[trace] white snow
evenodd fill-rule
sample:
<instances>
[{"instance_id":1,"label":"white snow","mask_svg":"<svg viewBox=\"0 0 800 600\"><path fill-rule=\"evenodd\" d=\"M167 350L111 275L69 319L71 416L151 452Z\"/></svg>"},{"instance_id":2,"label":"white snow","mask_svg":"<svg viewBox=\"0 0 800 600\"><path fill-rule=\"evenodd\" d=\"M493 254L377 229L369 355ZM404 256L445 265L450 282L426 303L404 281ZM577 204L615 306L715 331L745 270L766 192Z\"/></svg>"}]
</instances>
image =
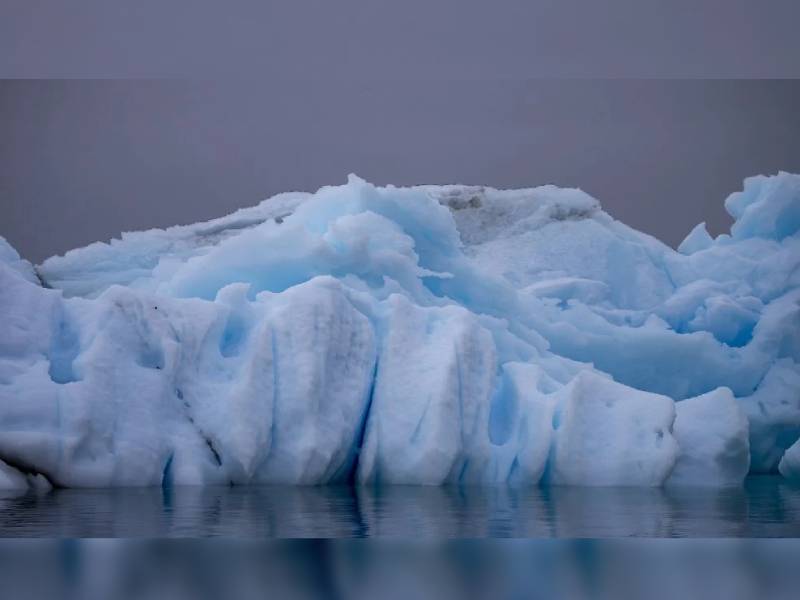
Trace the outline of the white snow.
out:
<instances>
[{"instance_id":1,"label":"white snow","mask_svg":"<svg viewBox=\"0 0 800 600\"><path fill-rule=\"evenodd\" d=\"M550 186L506 191L466 186L375 187L357 178L312 194L286 193L212 222L134 233L48 259L35 270L0 237L0 488L45 481L64 486L164 485L220 483L481 483L617 485L737 485L747 471L796 473L800 422L800 176L751 177L725 204L735 221L730 234L712 239L701 223L677 251L612 219L588 193Z\"/></svg>"}]
</instances>

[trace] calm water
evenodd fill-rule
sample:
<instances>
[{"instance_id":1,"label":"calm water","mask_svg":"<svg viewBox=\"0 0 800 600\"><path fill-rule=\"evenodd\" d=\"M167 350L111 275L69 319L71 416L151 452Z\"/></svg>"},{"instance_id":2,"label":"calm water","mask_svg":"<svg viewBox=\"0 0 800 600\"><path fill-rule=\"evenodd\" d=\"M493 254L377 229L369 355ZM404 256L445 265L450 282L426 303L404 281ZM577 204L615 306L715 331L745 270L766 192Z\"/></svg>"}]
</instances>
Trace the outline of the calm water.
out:
<instances>
[{"instance_id":1,"label":"calm water","mask_svg":"<svg viewBox=\"0 0 800 600\"><path fill-rule=\"evenodd\" d=\"M403 537L407 538L522 537L530 538L687 537L800 537L800 487L777 477L752 477L742 489L715 490L695 489L584 488L454 488L393 486L377 490L346 487L223 487L159 489L57 490L47 493L0 497L0 537L194 537L217 536L267 538L298 538Z\"/></svg>"}]
</instances>

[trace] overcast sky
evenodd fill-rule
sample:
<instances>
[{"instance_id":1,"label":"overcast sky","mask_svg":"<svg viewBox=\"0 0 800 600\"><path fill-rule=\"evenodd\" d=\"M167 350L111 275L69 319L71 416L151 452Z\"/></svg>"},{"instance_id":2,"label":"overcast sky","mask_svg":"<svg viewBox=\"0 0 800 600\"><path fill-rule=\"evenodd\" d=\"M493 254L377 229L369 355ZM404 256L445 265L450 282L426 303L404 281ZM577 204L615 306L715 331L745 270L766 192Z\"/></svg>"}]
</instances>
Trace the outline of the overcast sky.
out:
<instances>
[{"instance_id":1,"label":"overcast sky","mask_svg":"<svg viewBox=\"0 0 800 600\"><path fill-rule=\"evenodd\" d=\"M0 81L0 232L32 261L129 230L212 218L279 192L342 182L350 171L379 184L468 183L513 187L553 183L580 187L599 198L611 214L674 245L697 221L706 220L715 234L728 228L721 201L749 174L800 169L800 83L796 80L724 80L715 78L800 78L800 3L795 0L604 0L407 0L403 2L302 0L279 3L256 0L140 0L136 3L32 1L0 3L0 77L97 77L118 81Z\"/></svg>"},{"instance_id":2,"label":"overcast sky","mask_svg":"<svg viewBox=\"0 0 800 600\"><path fill-rule=\"evenodd\" d=\"M800 77L800 1L789 0L286 0L137 0L133 2L38 0L0 1L0 74L5 77L193 77L244 76L291 77L312 75L443 79L456 77L521 79L535 77Z\"/></svg>"},{"instance_id":3,"label":"overcast sky","mask_svg":"<svg viewBox=\"0 0 800 600\"><path fill-rule=\"evenodd\" d=\"M675 246L697 221L706 221L714 234L726 230L730 222L721 205L727 194L740 188L743 176L781 170L800 171L800 81L738 80L539 80L523 81L257 81L21 81L0 83L0 233L32 261L129 230L206 220L286 190L314 190L323 185L342 183L350 171L378 184L463 183L515 188L550 183L581 188L597 197L610 214Z\"/></svg>"}]
</instances>

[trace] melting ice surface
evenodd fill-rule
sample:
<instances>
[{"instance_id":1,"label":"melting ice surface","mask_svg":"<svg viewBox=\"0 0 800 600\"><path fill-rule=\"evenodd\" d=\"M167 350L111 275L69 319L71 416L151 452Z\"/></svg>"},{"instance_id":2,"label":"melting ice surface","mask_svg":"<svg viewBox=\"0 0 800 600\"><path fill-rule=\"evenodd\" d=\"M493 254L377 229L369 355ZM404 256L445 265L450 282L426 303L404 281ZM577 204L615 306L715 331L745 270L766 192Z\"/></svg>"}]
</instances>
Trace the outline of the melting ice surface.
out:
<instances>
[{"instance_id":1,"label":"melting ice surface","mask_svg":"<svg viewBox=\"0 0 800 600\"><path fill-rule=\"evenodd\" d=\"M800 479L800 176L783 174L749 178L724 204L735 220L730 233L713 238L699 224L676 251L612 218L587 193L549 186L507 191L465 186L376 187L353 176L344 186L323 188L314 194L285 194L212 222L134 233L51 258L35 269L0 238L0 487L48 486L81 487L270 483L446 484L539 483L609 486L739 486L748 472L774 472Z\"/></svg>"}]
</instances>

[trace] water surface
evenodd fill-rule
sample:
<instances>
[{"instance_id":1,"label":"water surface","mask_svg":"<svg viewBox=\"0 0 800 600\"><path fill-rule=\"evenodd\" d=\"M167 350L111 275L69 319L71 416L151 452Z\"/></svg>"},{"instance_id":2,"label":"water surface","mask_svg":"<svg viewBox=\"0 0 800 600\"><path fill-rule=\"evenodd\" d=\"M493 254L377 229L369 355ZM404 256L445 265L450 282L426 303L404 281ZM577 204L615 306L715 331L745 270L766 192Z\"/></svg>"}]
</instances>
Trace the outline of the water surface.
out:
<instances>
[{"instance_id":1,"label":"water surface","mask_svg":"<svg viewBox=\"0 0 800 600\"><path fill-rule=\"evenodd\" d=\"M391 486L377 489L347 487L280 487L276 486L143 488L68 490L0 496L0 537L198 537L215 536L269 538L339 538L362 537L446 538L524 537L529 538L702 537L800 537L800 487L776 476L750 477L741 489L676 488L672 489L552 487L548 488Z\"/></svg>"}]
</instances>

